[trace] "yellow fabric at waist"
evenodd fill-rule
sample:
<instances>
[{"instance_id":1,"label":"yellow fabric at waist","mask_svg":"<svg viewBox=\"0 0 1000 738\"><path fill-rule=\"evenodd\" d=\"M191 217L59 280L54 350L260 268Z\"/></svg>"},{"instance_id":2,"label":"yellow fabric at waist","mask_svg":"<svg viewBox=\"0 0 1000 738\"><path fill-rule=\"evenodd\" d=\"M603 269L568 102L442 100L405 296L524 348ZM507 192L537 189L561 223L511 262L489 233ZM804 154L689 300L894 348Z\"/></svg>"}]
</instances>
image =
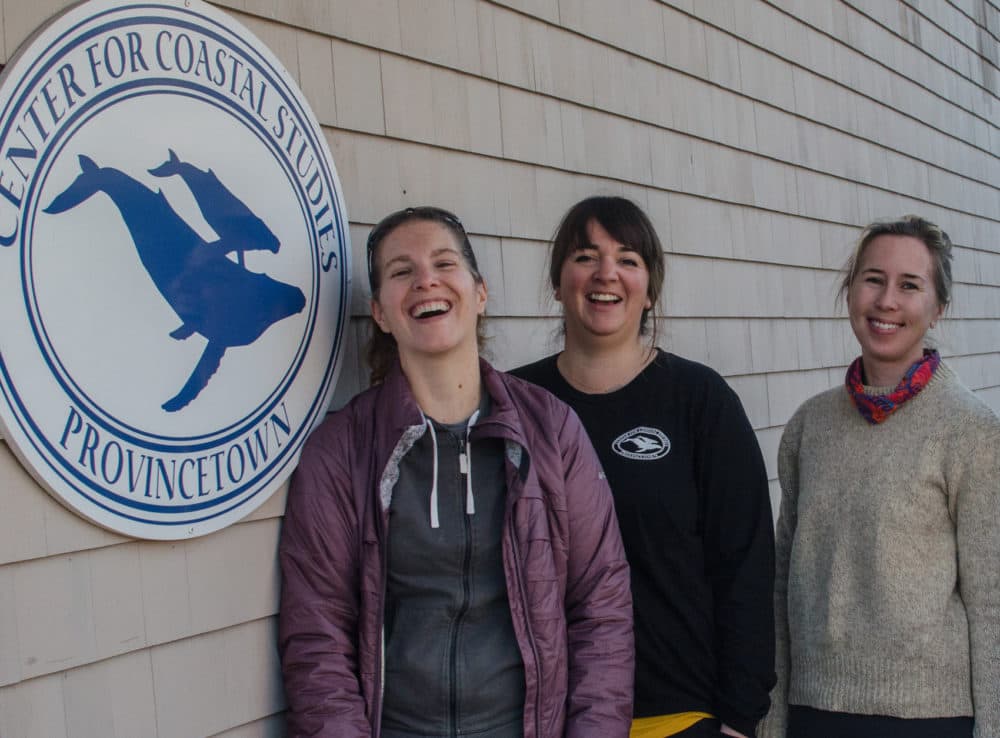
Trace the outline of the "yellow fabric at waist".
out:
<instances>
[{"instance_id":1,"label":"yellow fabric at waist","mask_svg":"<svg viewBox=\"0 0 1000 738\"><path fill-rule=\"evenodd\" d=\"M634 719L630 731L630 738L662 738L675 735L687 729L702 719L714 717L710 714L703 712L684 712L665 715Z\"/></svg>"}]
</instances>

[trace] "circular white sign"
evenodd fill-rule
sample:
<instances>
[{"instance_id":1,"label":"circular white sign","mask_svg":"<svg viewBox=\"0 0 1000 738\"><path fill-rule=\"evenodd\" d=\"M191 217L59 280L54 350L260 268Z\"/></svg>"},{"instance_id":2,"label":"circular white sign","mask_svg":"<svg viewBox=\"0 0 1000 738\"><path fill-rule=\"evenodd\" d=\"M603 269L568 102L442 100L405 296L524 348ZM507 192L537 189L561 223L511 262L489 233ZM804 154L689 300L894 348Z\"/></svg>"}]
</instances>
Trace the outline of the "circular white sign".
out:
<instances>
[{"instance_id":1,"label":"circular white sign","mask_svg":"<svg viewBox=\"0 0 1000 738\"><path fill-rule=\"evenodd\" d=\"M8 65L0 82L0 411L6 439L27 467L60 501L101 526L138 538L175 539L204 534L231 524L264 501L291 473L305 437L326 410L338 371L349 304L349 233L341 189L323 133L292 78L261 42L231 17L197 0L132 3L95 0L74 7L41 29Z\"/></svg>"}]
</instances>

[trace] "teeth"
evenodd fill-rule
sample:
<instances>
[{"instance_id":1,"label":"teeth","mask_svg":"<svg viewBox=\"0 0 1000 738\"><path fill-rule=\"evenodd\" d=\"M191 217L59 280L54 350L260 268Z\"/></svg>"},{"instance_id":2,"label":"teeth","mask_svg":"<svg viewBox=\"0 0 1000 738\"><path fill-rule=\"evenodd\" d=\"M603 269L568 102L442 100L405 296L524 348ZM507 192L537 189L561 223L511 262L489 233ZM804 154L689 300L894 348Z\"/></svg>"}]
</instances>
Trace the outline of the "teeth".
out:
<instances>
[{"instance_id":1,"label":"teeth","mask_svg":"<svg viewBox=\"0 0 1000 738\"><path fill-rule=\"evenodd\" d=\"M588 293L588 299L599 302L608 302L608 303L620 301L620 298L616 295L604 293Z\"/></svg>"},{"instance_id":2,"label":"teeth","mask_svg":"<svg viewBox=\"0 0 1000 738\"><path fill-rule=\"evenodd\" d=\"M897 328L897 324L885 322L873 319L871 319L871 323L878 329L883 330L891 330Z\"/></svg>"},{"instance_id":3,"label":"teeth","mask_svg":"<svg viewBox=\"0 0 1000 738\"><path fill-rule=\"evenodd\" d=\"M441 313L449 311L449 304L445 301L440 300L436 301L431 301L422 303L414 307L411 311L411 316L418 318L434 313Z\"/></svg>"}]
</instances>

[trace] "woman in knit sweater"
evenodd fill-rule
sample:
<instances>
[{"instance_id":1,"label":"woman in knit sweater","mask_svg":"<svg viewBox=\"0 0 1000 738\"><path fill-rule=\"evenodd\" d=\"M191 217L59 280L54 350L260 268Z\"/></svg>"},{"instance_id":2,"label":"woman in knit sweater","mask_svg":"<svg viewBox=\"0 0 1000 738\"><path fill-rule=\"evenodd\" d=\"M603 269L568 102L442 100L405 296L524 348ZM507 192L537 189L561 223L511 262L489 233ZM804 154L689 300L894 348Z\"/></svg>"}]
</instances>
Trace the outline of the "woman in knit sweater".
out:
<instances>
[{"instance_id":1,"label":"woman in knit sweater","mask_svg":"<svg viewBox=\"0 0 1000 738\"><path fill-rule=\"evenodd\" d=\"M777 532L776 605L778 674L772 709L760 732L768 738L886 737L897 738L998 738L1000 723L1000 419L967 389L935 351L924 349L925 335L949 304L951 287L951 242L941 229L920 217L907 216L897 221L876 223L866 228L848 264L841 288L862 354L849 368L845 384L805 401L786 426L778 454L782 501Z\"/></svg>"}]
</instances>

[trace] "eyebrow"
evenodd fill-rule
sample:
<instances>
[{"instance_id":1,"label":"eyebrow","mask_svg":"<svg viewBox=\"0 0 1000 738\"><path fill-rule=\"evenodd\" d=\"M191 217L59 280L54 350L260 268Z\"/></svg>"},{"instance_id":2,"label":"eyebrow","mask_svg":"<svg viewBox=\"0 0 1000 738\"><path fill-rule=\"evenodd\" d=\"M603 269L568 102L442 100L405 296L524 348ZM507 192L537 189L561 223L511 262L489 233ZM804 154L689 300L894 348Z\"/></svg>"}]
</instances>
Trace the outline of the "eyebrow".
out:
<instances>
[{"instance_id":1,"label":"eyebrow","mask_svg":"<svg viewBox=\"0 0 1000 738\"><path fill-rule=\"evenodd\" d=\"M453 247L449 246L436 248L430 254L432 258L436 258L446 253L450 253L460 257L461 255L459 251ZM385 262L384 267L386 268L395 263L409 263L414 260L407 254L401 254Z\"/></svg>"},{"instance_id":2,"label":"eyebrow","mask_svg":"<svg viewBox=\"0 0 1000 738\"><path fill-rule=\"evenodd\" d=\"M927 277L919 274L909 273L902 273L901 277L914 280L927 281ZM886 271L880 268L874 267L869 267L861 271L862 274L873 273L885 275Z\"/></svg>"},{"instance_id":3,"label":"eyebrow","mask_svg":"<svg viewBox=\"0 0 1000 738\"><path fill-rule=\"evenodd\" d=\"M578 244L574 247L574 251L587 250L598 250L598 246L589 242L583 242ZM625 251L638 253L638 249L636 247L626 244L620 244L619 251Z\"/></svg>"}]
</instances>

